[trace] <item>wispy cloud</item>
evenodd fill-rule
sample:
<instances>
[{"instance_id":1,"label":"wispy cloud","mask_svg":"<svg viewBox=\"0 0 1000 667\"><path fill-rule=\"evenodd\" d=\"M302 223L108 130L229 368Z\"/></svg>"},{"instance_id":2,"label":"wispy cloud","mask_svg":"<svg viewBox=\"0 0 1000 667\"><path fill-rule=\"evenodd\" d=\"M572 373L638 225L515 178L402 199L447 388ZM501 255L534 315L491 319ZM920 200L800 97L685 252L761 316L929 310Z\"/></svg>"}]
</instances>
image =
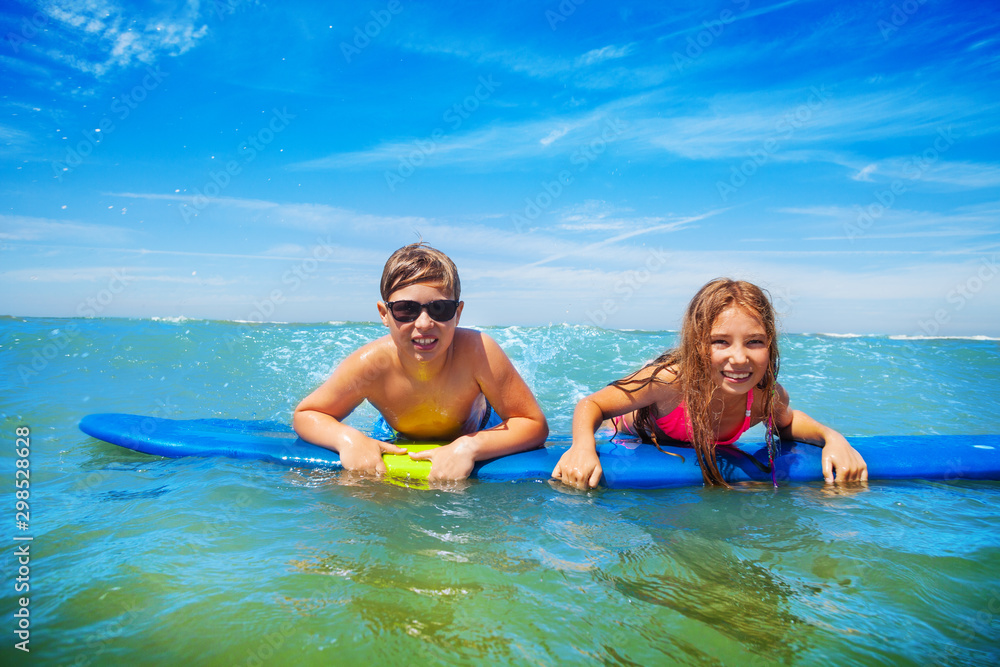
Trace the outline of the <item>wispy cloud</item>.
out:
<instances>
[{"instance_id":1,"label":"wispy cloud","mask_svg":"<svg viewBox=\"0 0 1000 667\"><path fill-rule=\"evenodd\" d=\"M91 244L94 238L100 238L108 243L121 244L136 241L137 235L129 229L107 225L72 221L71 222L26 216L18 216L0 215L0 239L11 242L17 241L24 242L52 241L57 238L60 242L77 244L82 243Z\"/></svg>"},{"instance_id":2,"label":"wispy cloud","mask_svg":"<svg viewBox=\"0 0 1000 667\"><path fill-rule=\"evenodd\" d=\"M208 27L199 20L199 0L177 3L155 16L145 16L108 0L62 0L43 3L41 11L53 20L59 29L40 51L50 59L96 77L101 77L112 71L129 67L137 63L150 64L163 56L174 56L182 54L194 47L207 33Z\"/></svg>"},{"instance_id":3,"label":"wispy cloud","mask_svg":"<svg viewBox=\"0 0 1000 667\"><path fill-rule=\"evenodd\" d=\"M607 46L592 50L578 57L574 64L578 67L586 67L612 60L623 58L631 54L634 50L634 44L629 44L621 47Z\"/></svg>"},{"instance_id":4,"label":"wispy cloud","mask_svg":"<svg viewBox=\"0 0 1000 667\"><path fill-rule=\"evenodd\" d=\"M703 160L745 159L750 151L765 152L769 161L831 162L849 167L855 180L874 180L876 175L892 178L906 167L907 157L851 154L845 146L884 145L891 139L924 137L930 149L942 132L954 132L960 142L981 133L984 118L1000 111L1000 103L974 104L971 99L941 96L913 101L918 92L908 88L884 89L878 94L815 86L771 91L763 104L756 93L720 95L710 98L680 97L663 92L621 97L591 110L471 129L432 141L425 137L385 142L369 149L339 153L290 165L289 169L316 170L382 166L395 168L417 150L421 155L423 168L463 165L471 168L494 169L508 161L539 159L569 153L601 133L609 119L623 119L629 130L613 137L620 155L644 156L665 152L682 159ZM993 164L952 163L942 160L923 172L924 179L971 187L986 187L996 183L998 168Z\"/></svg>"},{"instance_id":5,"label":"wispy cloud","mask_svg":"<svg viewBox=\"0 0 1000 667\"><path fill-rule=\"evenodd\" d=\"M216 197L208 200L208 204L201 207L205 212L213 208L224 209L250 210L269 213L269 220L283 226L319 232L340 231L347 229L363 230L389 225L398 227L402 225L419 226L426 222L426 218L415 216L383 216L359 212L344 208L322 204L303 202L280 202L249 198L227 197ZM192 204L195 196L173 193L107 192L108 196L157 201L171 201Z\"/></svg>"},{"instance_id":6,"label":"wispy cloud","mask_svg":"<svg viewBox=\"0 0 1000 667\"><path fill-rule=\"evenodd\" d=\"M591 111L551 118L494 125L445 136L436 141L426 137L386 142L365 150L332 154L322 158L291 164L289 168L295 170L317 170L382 166L394 168L401 164L411 164L413 155L418 155L421 161L420 168L430 168L458 165L490 169L509 161L551 157L564 154L578 148L580 143L603 137L608 143L620 140L624 133L607 131L607 123L617 119L631 105L638 103L638 98L625 98Z\"/></svg>"},{"instance_id":7,"label":"wispy cloud","mask_svg":"<svg viewBox=\"0 0 1000 667\"><path fill-rule=\"evenodd\" d=\"M225 279L219 276L200 277L195 274L179 275L176 271L170 272L160 268L154 269L147 267L125 266L84 266L72 268L18 269L0 273L6 281L20 283L38 283L59 284L75 286L83 282L90 283L105 283L117 276L126 284L137 282L181 284L204 286L222 286L239 284L238 280L234 278Z\"/></svg>"},{"instance_id":8,"label":"wispy cloud","mask_svg":"<svg viewBox=\"0 0 1000 667\"><path fill-rule=\"evenodd\" d=\"M561 54L553 56L520 43L516 48L479 41L472 43L466 38L440 36L432 42L415 38L401 42L402 48L426 55L443 55L537 80L556 80L584 90L624 89L633 91L661 84L671 76L670 67L665 65L639 65L632 67L621 66L620 61L640 52L639 44L632 42L621 46L606 45L575 56Z\"/></svg>"},{"instance_id":9,"label":"wispy cloud","mask_svg":"<svg viewBox=\"0 0 1000 667\"><path fill-rule=\"evenodd\" d=\"M871 182L871 174L875 172L877 168L877 164L869 164L864 167L854 175L852 176L853 180Z\"/></svg>"},{"instance_id":10,"label":"wispy cloud","mask_svg":"<svg viewBox=\"0 0 1000 667\"><path fill-rule=\"evenodd\" d=\"M512 269L512 273L527 268L541 266L570 256L583 254L639 236L660 232L672 232L684 229L694 223L722 212L722 209L696 216L672 220L651 225L644 225L637 229L632 229L592 243L584 244L572 244L562 243L563 251L558 253L549 255L543 259Z\"/></svg>"}]
</instances>

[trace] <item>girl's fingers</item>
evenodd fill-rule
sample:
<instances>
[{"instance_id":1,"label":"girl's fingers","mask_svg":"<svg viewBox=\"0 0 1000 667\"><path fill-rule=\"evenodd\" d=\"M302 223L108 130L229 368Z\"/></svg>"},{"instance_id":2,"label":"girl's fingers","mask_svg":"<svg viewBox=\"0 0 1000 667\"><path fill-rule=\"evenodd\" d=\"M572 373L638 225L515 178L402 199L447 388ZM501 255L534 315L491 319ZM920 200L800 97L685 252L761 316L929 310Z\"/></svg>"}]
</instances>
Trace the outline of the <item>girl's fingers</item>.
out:
<instances>
[{"instance_id":1,"label":"girl's fingers","mask_svg":"<svg viewBox=\"0 0 1000 667\"><path fill-rule=\"evenodd\" d=\"M591 488L596 488L600 482L601 478L603 474L603 470L599 464L594 470L590 477L588 481Z\"/></svg>"}]
</instances>

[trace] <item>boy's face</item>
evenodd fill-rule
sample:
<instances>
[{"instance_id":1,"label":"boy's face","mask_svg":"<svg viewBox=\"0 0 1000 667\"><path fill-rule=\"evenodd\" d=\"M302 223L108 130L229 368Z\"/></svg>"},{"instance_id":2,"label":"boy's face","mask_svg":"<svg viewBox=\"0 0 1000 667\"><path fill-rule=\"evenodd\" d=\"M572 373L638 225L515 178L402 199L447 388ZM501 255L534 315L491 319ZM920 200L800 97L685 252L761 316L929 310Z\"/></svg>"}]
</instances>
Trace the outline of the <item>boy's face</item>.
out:
<instances>
[{"instance_id":1,"label":"boy's face","mask_svg":"<svg viewBox=\"0 0 1000 667\"><path fill-rule=\"evenodd\" d=\"M451 346L464 304L460 302L454 318L445 322L438 322L431 318L426 309L422 309L418 318L412 322L397 322L381 300L377 305L383 324L389 328L391 337L399 350L406 355L418 361L429 361L446 353ZM451 291L439 285L419 283L396 290L390 295L388 301L413 301L423 304L433 301L454 299Z\"/></svg>"}]
</instances>

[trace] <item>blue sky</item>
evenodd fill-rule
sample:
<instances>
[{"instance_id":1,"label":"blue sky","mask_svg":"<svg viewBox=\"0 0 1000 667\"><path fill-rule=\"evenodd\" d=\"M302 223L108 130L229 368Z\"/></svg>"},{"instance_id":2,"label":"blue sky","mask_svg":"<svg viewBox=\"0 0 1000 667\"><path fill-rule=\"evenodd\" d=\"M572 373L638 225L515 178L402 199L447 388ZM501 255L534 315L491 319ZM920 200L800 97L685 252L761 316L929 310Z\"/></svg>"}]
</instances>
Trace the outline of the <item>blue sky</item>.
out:
<instances>
[{"instance_id":1,"label":"blue sky","mask_svg":"<svg viewBox=\"0 0 1000 667\"><path fill-rule=\"evenodd\" d=\"M772 291L785 331L1000 336L1000 91L1000 11L992 3L764 1L605 3L596 0L504 3L170 1L129 3L107 0L7 2L0 13L0 102L0 314L23 316L110 316L289 321L374 321L380 269L392 250L419 237L453 256L463 278L464 325L541 325L564 322L620 328L675 329L688 299L706 281L721 274L755 281Z\"/></svg>"}]
</instances>

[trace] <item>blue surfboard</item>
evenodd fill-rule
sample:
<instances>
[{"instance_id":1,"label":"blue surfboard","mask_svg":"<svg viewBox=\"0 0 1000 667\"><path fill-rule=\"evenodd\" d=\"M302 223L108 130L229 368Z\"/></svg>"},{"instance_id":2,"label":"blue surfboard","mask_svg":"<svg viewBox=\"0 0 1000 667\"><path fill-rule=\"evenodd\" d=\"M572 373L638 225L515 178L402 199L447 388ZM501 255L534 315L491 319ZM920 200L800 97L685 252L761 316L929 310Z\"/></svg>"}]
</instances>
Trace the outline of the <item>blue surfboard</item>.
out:
<instances>
[{"instance_id":1,"label":"blue surfboard","mask_svg":"<svg viewBox=\"0 0 1000 667\"><path fill-rule=\"evenodd\" d=\"M290 426L278 422L225 419L177 420L117 413L90 414L81 420L79 429L92 437L139 452L166 457L206 457L219 456L265 461L285 466L340 468L339 454L297 438ZM1000 479L1000 435L919 435L907 436L853 437L848 439L867 461L870 480L903 479ZM603 484L611 488L661 488L703 484L702 475L692 448L664 446L665 453L652 445L608 442L597 444L604 474ZM569 444L550 444L546 447L478 463L471 476L480 480L503 481L546 479ZM738 447L719 447L716 452L722 474L731 483L751 481L771 482L771 474L759 465L769 462L764 443L742 444ZM783 440L775 465L777 480L798 482L822 480L820 447Z\"/></svg>"}]
</instances>

